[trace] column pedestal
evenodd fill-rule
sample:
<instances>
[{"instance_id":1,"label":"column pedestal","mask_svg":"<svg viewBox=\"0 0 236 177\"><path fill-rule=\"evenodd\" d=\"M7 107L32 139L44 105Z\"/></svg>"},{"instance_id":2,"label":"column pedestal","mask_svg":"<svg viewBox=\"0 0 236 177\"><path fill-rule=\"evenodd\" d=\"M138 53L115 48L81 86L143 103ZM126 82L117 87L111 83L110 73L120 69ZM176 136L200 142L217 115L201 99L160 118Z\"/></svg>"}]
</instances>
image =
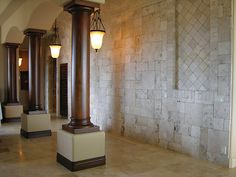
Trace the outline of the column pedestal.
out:
<instances>
[{"instance_id":1,"label":"column pedestal","mask_svg":"<svg viewBox=\"0 0 236 177\"><path fill-rule=\"evenodd\" d=\"M62 130L59 131L57 137L58 146L57 155L57 161L71 171L75 171L98 166L105 164L105 133L99 130L99 126L94 125L90 120L90 16L96 6L97 8L99 5L95 3L83 1L72 1L64 6L64 9L72 14L72 53L71 76L71 119L70 123L62 126Z\"/></svg>"},{"instance_id":2,"label":"column pedestal","mask_svg":"<svg viewBox=\"0 0 236 177\"><path fill-rule=\"evenodd\" d=\"M51 136L51 125L50 114L48 114L45 112L39 111L41 112L34 111L36 112L31 112L28 114L22 114L21 119L21 135L26 138L34 138L47 136Z\"/></svg>"},{"instance_id":3,"label":"column pedestal","mask_svg":"<svg viewBox=\"0 0 236 177\"><path fill-rule=\"evenodd\" d=\"M22 119L19 118L21 118L21 114L23 113L23 105L21 105L18 103L8 103L6 106L5 104L3 109L4 113L4 117L2 121L3 122L18 122Z\"/></svg>"},{"instance_id":4,"label":"column pedestal","mask_svg":"<svg viewBox=\"0 0 236 177\"><path fill-rule=\"evenodd\" d=\"M94 167L105 164L105 134L103 131L99 131L90 133L72 134L67 132L68 131L60 130L57 133L57 162L58 162L67 168L72 171L76 171L80 170Z\"/></svg>"}]
</instances>

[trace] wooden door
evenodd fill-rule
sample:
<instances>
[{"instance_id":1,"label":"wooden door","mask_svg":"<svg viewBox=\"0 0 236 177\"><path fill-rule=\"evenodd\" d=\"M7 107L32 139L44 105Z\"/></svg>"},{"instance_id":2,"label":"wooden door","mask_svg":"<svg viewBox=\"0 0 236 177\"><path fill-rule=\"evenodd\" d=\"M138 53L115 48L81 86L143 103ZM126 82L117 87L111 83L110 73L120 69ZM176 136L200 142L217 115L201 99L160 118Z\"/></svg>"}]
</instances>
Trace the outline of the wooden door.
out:
<instances>
[{"instance_id":1,"label":"wooden door","mask_svg":"<svg viewBox=\"0 0 236 177\"><path fill-rule=\"evenodd\" d=\"M60 65L60 112L61 116L66 117L67 119L68 113L68 64L66 63Z\"/></svg>"}]
</instances>

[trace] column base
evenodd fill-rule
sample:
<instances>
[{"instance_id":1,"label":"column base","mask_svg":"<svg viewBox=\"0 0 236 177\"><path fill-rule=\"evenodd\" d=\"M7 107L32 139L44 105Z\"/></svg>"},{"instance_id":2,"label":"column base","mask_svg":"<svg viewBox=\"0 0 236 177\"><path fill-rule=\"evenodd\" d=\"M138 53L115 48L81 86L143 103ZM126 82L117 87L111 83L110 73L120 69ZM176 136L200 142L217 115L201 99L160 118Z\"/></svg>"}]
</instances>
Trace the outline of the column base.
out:
<instances>
[{"instance_id":1,"label":"column base","mask_svg":"<svg viewBox=\"0 0 236 177\"><path fill-rule=\"evenodd\" d=\"M94 167L98 166L103 165L106 163L105 154L105 134L103 131L91 132L92 133L73 134L63 130L59 130L57 134L57 162L61 164L71 171L76 171L80 170Z\"/></svg>"},{"instance_id":2,"label":"column base","mask_svg":"<svg viewBox=\"0 0 236 177\"><path fill-rule=\"evenodd\" d=\"M51 125L50 114L22 114L21 119L21 136L25 137L26 138L34 138L38 137L51 136Z\"/></svg>"},{"instance_id":3,"label":"column base","mask_svg":"<svg viewBox=\"0 0 236 177\"><path fill-rule=\"evenodd\" d=\"M62 129L66 131L74 134L89 133L94 132L98 132L100 130L99 126L94 125L92 126L84 126L80 128L77 128L69 127L68 124L63 124L62 127Z\"/></svg>"},{"instance_id":4,"label":"column base","mask_svg":"<svg viewBox=\"0 0 236 177\"><path fill-rule=\"evenodd\" d=\"M21 115L23 112L23 105L21 105L18 103L13 103L5 105L4 106L4 114L2 122L4 123L5 122L20 122L21 118L20 120Z\"/></svg>"}]
</instances>

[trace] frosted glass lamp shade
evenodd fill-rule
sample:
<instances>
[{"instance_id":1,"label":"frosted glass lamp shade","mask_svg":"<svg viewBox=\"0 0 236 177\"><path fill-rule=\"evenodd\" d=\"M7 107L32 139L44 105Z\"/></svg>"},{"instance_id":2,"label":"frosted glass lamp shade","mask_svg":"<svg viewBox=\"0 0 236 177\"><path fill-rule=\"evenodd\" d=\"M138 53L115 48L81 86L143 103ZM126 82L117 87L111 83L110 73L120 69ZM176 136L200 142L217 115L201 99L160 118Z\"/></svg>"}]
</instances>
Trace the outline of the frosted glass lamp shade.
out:
<instances>
[{"instance_id":1,"label":"frosted glass lamp shade","mask_svg":"<svg viewBox=\"0 0 236 177\"><path fill-rule=\"evenodd\" d=\"M18 65L21 66L22 64L22 60L24 60L20 57L18 61Z\"/></svg>"},{"instance_id":2,"label":"frosted glass lamp shade","mask_svg":"<svg viewBox=\"0 0 236 177\"><path fill-rule=\"evenodd\" d=\"M52 58L58 58L60 54L61 45L53 45L53 44L48 47L50 47L51 55Z\"/></svg>"},{"instance_id":3,"label":"frosted glass lamp shade","mask_svg":"<svg viewBox=\"0 0 236 177\"><path fill-rule=\"evenodd\" d=\"M96 50L96 51L102 47L103 39L103 37L105 33L106 32L102 31L91 30L90 32L91 44L92 48Z\"/></svg>"}]
</instances>

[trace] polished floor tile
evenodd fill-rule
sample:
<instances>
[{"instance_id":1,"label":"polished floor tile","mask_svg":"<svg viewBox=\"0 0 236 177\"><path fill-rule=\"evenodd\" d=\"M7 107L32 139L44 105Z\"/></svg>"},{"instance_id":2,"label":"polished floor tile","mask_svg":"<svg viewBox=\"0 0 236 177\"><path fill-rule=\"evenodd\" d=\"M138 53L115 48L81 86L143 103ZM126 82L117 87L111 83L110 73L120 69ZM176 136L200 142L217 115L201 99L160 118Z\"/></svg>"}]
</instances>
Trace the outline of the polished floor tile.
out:
<instances>
[{"instance_id":1,"label":"polished floor tile","mask_svg":"<svg viewBox=\"0 0 236 177\"><path fill-rule=\"evenodd\" d=\"M208 162L195 159L185 155L146 144L141 143L137 141L107 133L106 136L106 152L107 164L103 166L98 167L75 172L71 172L56 162L56 132L67 120L54 118L52 121L52 128L53 134L51 137L47 137L31 139L22 138L19 134L20 130L20 123L8 123L0 125L0 177L236 177L236 169L228 169Z\"/></svg>"}]
</instances>

